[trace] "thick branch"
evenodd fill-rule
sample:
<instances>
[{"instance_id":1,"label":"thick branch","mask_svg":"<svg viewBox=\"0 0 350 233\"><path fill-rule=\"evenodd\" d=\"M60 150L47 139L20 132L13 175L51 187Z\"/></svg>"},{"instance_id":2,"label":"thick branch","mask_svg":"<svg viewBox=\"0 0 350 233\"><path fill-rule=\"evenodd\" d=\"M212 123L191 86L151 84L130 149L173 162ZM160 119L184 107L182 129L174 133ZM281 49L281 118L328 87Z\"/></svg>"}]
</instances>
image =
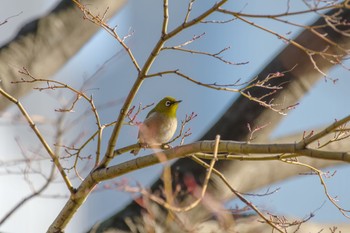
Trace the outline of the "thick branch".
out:
<instances>
[{"instance_id":1,"label":"thick branch","mask_svg":"<svg viewBox=\"0 0 350 233\"><path fill-rule=\"evenodd\" d=\"M350 162L350 152L323 151L302 147L298 147L299 143L271 144L251 144L246 142L226 141L221 141L215 149L215 141L201 141L193 143L177 147L168 150L150 154L145 156L136 158L107 168L102 168L94 171L84 180L77 193L72 196L54 222L51 226L48 232L56 232L64 227L74 215L77 210L84 202L88 194L92 189L96 183L115 178L130 172L154 165L163 162L159 158L166 158L167 161L188 156L193 154L202 153L197 156L213 160L214 155L210 154L216 149L217 153L222 154L246 154L241 156L237 155L217 155L217 160L258 160L262 161L269 160L275 160L277 161L291 157L306 156L313 158ZM250 156L249 154L269 154L264 156ZM270 154L277 154L276 156Z\"/></svg>"},{"instance_id":2,"label":"thick branch","mask_svg":"<svg viewBox=\"0 0 350 233\"><path fill-rule=\"evenodd\" d=\"M312 158L339 161L350 162L350 152L325 151L306 148L298 148L296 143L276 144L253 144L245 142L229 141L220 141L218 148L218 153L223 155L217 155L218 160L258 160L262 161L269 160L279 160L292 157L307 156ZM215 141L199 141L197 142L177 147L164 151L147 155L116 165L103 169L96 170L92 175L93 179L98 182L111 179L123 175L132 171L138 170L161 162L159 160L160 155L166 157L168 161L194 154L199 153L198 157L209 159L213 159L212 153L215 145ZM249 154L263 154L263 156L252 156ZM236 155L225 155L227 153Z\"/></svg>"}]
</instances>

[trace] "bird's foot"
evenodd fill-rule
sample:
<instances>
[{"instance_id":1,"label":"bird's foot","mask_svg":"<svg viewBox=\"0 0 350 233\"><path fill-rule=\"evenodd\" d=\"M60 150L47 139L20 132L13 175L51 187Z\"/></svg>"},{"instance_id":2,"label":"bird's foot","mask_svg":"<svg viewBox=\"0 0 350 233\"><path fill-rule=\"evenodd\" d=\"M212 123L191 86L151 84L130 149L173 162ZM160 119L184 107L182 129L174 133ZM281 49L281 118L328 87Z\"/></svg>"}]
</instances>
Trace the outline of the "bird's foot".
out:
<instances>
[{"instance_id":1,"label":"bird's foot","mask_svg":"<svg viewBox=\"0 0 350 233\"><path fill-rule=\"evenodd\" d=\"M162 144L161 147L161 149L165 150L174 148L169 144Z\"/></svg>"}]
</instances>

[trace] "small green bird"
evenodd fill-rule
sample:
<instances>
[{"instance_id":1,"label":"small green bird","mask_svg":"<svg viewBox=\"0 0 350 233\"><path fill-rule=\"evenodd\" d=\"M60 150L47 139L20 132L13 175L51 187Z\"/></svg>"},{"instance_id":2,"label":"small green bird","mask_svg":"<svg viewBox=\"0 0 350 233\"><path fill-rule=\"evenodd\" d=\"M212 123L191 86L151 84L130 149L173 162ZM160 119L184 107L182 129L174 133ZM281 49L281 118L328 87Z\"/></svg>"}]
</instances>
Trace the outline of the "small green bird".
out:
<instances>
[{"instance_id":1,"label":"small green bird","mask_svg":"<svg viewBox=\"0 0 350 233\"><path fill-rule=\"evenodd\" d=\"M164 97L148 114L144 122L139 125L138 142L149 145L156 144L162 144L168 142L173 136L177 128L177 122L176 113L178 108L178 104L182 101L181 100L177 100L171 97ZM135 156L139 153L140 149L136 149L131 151Z\"/></svg>"}]
</instances>

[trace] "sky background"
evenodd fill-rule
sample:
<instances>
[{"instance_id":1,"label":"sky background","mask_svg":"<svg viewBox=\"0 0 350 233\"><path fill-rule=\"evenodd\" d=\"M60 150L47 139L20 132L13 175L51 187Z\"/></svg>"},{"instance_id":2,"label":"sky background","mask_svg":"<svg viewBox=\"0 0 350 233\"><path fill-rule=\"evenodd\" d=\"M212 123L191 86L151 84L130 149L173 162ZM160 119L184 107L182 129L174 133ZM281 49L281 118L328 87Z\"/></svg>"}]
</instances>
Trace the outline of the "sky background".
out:
<instances>
[{"instance_id":1,"label":"sky background","mask_svg":"<svg viewBox=\"0 0 350 233\"><path fill-rule=\"evenodd\" d=\"M202 38L191 44L188 48L217 52L228 46L232 47L224 55L225 59L235 62L250 62L246 65L236 66L226 65L213 59L171 51L166 52L159 57L150 72L180 68L182 72L205 83L234 83L237 79L248 80L259 72L285 45L282 41L273 36L237 21L225 25L209 24L201 24L171 40L168 45L177 45L205 32ZM87 93L93 95L97 106L104 104L112 100L116 103L115 107L101 110L102 123L113 122L120 106L137 76L127 55L113 38L101 29L53 78L68 83L78 89L87 78L94 76L96 81L87 89ZM234 93L220 92L193 85L175 75L147 80L134 100L134 105L155 103L165 96L172 96L183 101L179 107L178 118L182 120L187 113L196 112L199 116L190 124L193 134L186 142L195 141L213 124L222 113L238 96ZM305 130L319 128L349 114L349 72L337 66L329 75L340 79L336 84L322 79L300 102L299 106L289 113L274 132L273 137L278 137ZM323 205L326 198L317 177L311 176L299 176L290 180L270 186L269 189L280 188L280 191L270 196L252 199L260 208L280 214L303 217L322 206L316 213L314 221L349 222L328 201ZM118 25L118 31L122 36L133 30L133 35L127 42L140 64L144 62L158 37L162 20L162 3L156 0L144 1L131 0L117 15L110 20L110 25ZM95 223L109 216L126 204L131 199L130 195L115 190L106 190L102 184L88 199L85 205L78 210L77 214L67 228L67 232L82 232ZM0 228L0 232L44 232L67 200L40 198L28 203ZM4 43L14 36L20 25L45 13L54 6L55 1L34 0L30 2L23 0L3 0L0 10L0 21L8 17L22 13L0 27L0 43ZM5 146L0 147L0 160L5 155L21 155L14 137L25 143L37 143L27 126L8 124L9 120L5 118L0 120L0 137ZM70 101L69 94L63 96L56 93L34 92L21 100L30 113L36 115L43 115L49 119L55 117L54 109L60 107L60 103ZM26 193L31 193L21 176L0 176L0 182L4 188L0 189L0 217ZM235 1L225 7L251 13L276 13L285 12L287 1L265 0L267 1ZM349 166L346 165L328 170L337 172L333 178L328 180L331 194L336 195L345 208L350 207L348 179L350 172ZM128 174L113 181L126 179L132 182L140 182L146 185L151 183L161 172L162 166L155 166ZM188 1L181 1L170 1L170 30L180 23L184 16ZM298 34L298 29L267 20L254 20L258 23L285 35L292 37ZM119 141L117 148L135 143L137 135L137 127L125 126L122 131L123 139ZM197 15L216 1L199 1L194 4L192 15ZM90 116L82 118L76 128L88 128L95 123ZM293 18L299 23L311 23L316 15ZM79 110L84 111L88 105L79 104L75 112L70 115L69 119L80 117ZM299 10L304 8L302 1L292 1L290 9ZM55 184L48 193L65 192L62 184ZM126 154L117 158L114 163L129 160L131 155ZM50 134L50 127L41 126L44 133ZM216 15L210 20L220 20L227 19ZM144 111L139 116L139 120L143 119L148 112ZM70 137L76 137L75 131L71 130ZM13 113L17 111L13 106L8 111ZM234 202L227 205L234 205L240 202ZM257 192L265 192L266 188ZM105 136L111 131L106 130ZM56 101L59 96L61 102Z\"/></svg>"}]
</instances>

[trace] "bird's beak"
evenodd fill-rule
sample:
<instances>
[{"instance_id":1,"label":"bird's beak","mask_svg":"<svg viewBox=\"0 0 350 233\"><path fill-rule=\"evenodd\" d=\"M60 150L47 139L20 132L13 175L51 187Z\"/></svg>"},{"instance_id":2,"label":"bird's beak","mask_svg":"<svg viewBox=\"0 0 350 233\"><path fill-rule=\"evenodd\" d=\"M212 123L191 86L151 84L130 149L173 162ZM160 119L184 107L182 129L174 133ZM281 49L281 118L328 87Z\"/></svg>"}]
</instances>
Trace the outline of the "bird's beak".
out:
<instances>
[{"instance_id":1,"label":"bird's beak","mask_svg":"<svg viewBox=\"0 0 350 233\"><path fill-rule=\"evenodd\" d=\"M182 100L178 100L173 103L178 103L182 102Z\"/></svg>"}]
</instances>

